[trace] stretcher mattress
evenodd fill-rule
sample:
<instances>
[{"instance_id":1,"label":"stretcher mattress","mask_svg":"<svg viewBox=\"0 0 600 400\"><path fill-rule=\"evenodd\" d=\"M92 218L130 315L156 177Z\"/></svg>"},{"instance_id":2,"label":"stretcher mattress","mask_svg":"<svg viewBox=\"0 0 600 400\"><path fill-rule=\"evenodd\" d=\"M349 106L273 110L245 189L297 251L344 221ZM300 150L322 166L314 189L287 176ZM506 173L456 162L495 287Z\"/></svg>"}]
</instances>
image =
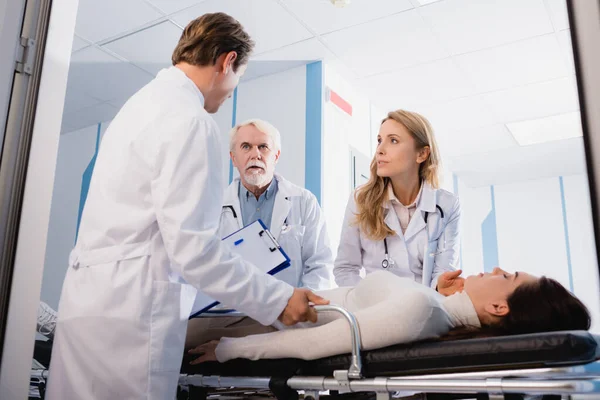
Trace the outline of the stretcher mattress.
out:
<instances>
[{"instance_id":1,"label":"stretcher mattress","mask_svg":"<svg viewBox=\"0 0 600 400\"><path fill-rule=\"evenodd\" d=\"M585 331L556 332L445 341L431 341L391 346L386 348L362 352L363 374L366 377L396 376L474 371L482 371L579 365L591 362L600 357L599 345L600 337ZM266 360L253 361L238 359L222 363L213 362L192 366L188 364L194 357L184 356L182 372L189 374L232 376L331 376L334 370L347 369L350 364L350 354L309 361L290 359Z\"/></svg>"}]
</instances>

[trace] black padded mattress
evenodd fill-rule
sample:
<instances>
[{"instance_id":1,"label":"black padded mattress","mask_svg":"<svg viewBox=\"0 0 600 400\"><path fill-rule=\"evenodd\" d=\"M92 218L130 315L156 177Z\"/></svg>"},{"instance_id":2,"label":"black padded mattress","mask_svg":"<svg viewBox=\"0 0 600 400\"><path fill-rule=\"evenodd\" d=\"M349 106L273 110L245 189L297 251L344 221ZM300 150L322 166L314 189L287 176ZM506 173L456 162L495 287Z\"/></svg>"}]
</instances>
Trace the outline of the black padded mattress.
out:
<instances>
[{"instance_id":1,"label":"black padded mattress","mask_svg":"<svg viewBox=\"0 0 600 400\"><path fill-rule=\"evenodd\" d=\"M432 341L398 345L362 353L363 373L364 377L374 377L476 371L486 371L504 369L549 367L585 364L596 360L600 354L598 343L600 338L585 331L566 331L558 332L446 341ZM350 354L309 361L290 359L266 360L253 361L238 359L223 363L207 363L191 366L187 363L194 358L185 355L181 372L191 374L231 376L260 376L264 377L277 376L287 377L296 375L305 376L331 376L334 370L349 368Z\"/></svg>"}]
</instances>

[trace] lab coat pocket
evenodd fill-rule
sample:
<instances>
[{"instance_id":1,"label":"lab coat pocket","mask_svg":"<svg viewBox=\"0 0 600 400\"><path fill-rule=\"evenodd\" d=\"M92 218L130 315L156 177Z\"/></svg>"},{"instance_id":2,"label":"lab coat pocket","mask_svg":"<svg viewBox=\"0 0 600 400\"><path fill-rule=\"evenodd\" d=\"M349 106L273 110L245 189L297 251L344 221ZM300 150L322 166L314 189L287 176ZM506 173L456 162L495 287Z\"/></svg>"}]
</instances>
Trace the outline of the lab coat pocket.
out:
<instances>
[{"instance_id":1,"label":"lab coat pocket","mask_svg":"<svg viewBox=\"0 0 600 400\"><path fill-rule=\"evenodd\" d=\"M150 360L150 370L154 372L173 371L179 371L183 354L187 320L182 315L180 311L181 305L181 284L164 281L154 281L152 291L152 303L150 323L149 354Z\"/></svg>"},{"instance_id":2,"label":"lab coat pocket","mask_svg":"<svg viewBox=\"0 0 600 400\"><path fill-rule=\"evenodd\" d=\"M292 260L301 260L301 254L303 238L305 231L305 226L301 225L289 225L281 231L278 242L284 251L288 256Z\"/></svg>"}]
</instances>

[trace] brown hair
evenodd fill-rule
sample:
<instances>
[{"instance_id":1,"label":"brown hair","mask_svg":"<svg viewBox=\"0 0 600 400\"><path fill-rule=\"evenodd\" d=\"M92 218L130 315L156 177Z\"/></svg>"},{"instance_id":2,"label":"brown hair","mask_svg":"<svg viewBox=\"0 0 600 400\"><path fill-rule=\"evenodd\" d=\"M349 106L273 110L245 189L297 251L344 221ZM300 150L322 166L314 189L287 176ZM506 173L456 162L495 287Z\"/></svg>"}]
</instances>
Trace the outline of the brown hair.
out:
<instances>
[{"instance_id":1,"label":"brown hair","mask_svg":"<svg viewBox=\"0 0 600 400\"><path fill-rule=\"evenodd\" d=\"M479 329L468 327L456 327L440 340L455 340L468 338L498 336L570 330L589 330L591 323L591 318L589 312L583 303L556 280L542 276L536 282L520 284L507 299L509 313L496 324L483 327Z\"/></svg>"},{"instance_id":2,"label":"brown hair","mask_svg":"<svg viewBox=\"0 0 600 400\"><path fill-rule=\"evenodd\" d=\"M357 207L356 223L370 240L380 240L395 233L384 223L384 211L382 206L387 197L387 189L390 179L386 177L378 177L376 155L370 165L370 178L368 182L356 191L355 196ZM383 119L382 124L388 120L393 120L404 126L413 138L417 149L429 147L430 153L428 158L419 166L419 175L422 181L429 183L434 188L439 188L439 171L441 160L432 128L428 120L418 113L402 110L397 110L388 113L387 117Z\"/></svg>"},{"instance_id":3,"label":"brown hair","mask_svg":"<svg viewBox=\"0 0 600 400\"><path fill-rule=\"evenodd\" d=\"M198 66L214 65L220 55L233 51L237 53L233 66L235 72L239 66L247 64L250 54L254 47L254 42L239 22L232 17L222 12L205 14L190 22L183 31L179 41L171 56L173 65L183 62Z\"/></svg>"}]
</instances>

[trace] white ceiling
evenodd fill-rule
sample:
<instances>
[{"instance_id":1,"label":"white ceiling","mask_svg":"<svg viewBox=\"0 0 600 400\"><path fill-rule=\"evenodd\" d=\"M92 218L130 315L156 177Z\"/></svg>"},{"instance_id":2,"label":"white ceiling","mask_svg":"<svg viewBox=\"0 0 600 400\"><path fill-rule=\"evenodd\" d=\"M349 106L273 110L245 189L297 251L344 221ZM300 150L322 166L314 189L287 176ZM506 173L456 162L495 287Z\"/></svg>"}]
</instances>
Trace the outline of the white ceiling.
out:
<instances>
[{"instance_id":1,"label":"white ceiling","mask_svg":"<svg viewBox=\"0 0 600 400\"><path fill-rule=\"evenodd\" d=\"M170 65L170 56L183 27L192 19L207 12L224 11L239 19L258 44L245 80L311 60L324 59L368 97L381 110L404 108L421 112L430 119L437 133L444 158L452 171L476 170L479 162L495 159L493 154L509 155L514 153L516 161L524 152L505 125L579 111L565 0L443 0L424 5L416 0L354 0L345 8L337 8L326 0L85 0L80 0L62 132L69 132L113 117L125 100L164 67ZM552 158L547 164L538 163L542 171L558 161ZM571 146L581 142L580 138L568 139ZM489 173L502 170L489 164Z\"/></svg>"}]
</instances>

